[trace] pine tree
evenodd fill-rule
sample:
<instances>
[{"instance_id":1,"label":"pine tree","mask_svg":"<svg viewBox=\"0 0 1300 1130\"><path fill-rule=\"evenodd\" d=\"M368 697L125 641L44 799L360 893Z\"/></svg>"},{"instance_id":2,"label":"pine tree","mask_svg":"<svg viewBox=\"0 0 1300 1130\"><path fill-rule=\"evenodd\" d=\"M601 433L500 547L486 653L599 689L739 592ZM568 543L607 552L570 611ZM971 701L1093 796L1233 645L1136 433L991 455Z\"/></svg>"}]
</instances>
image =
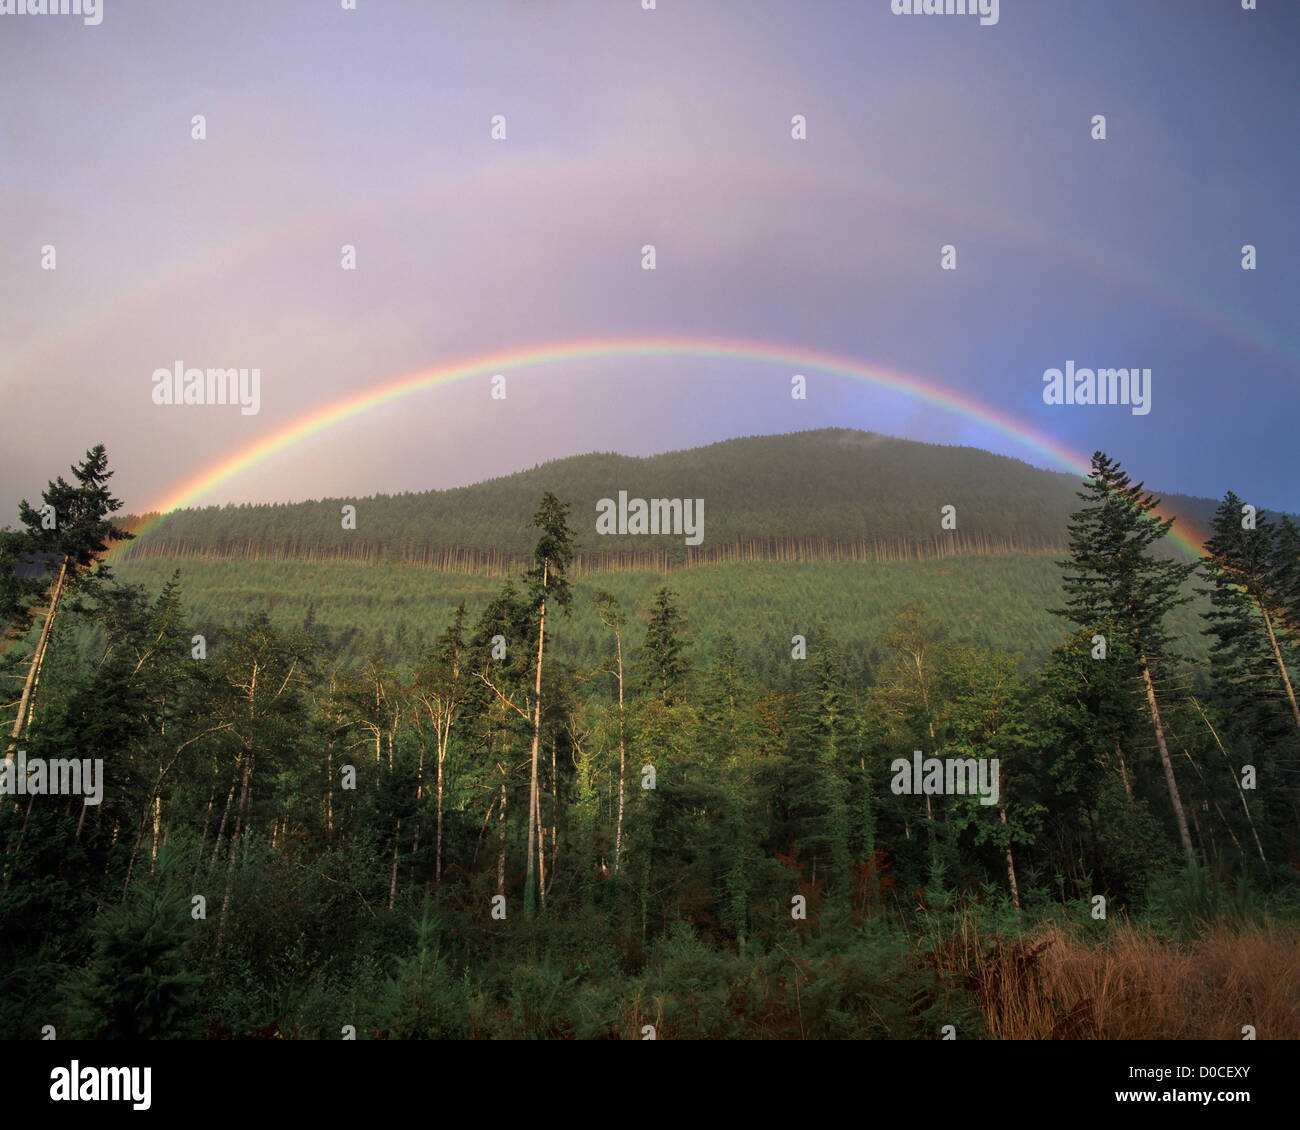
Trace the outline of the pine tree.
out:
<instances>
[{"instance_id":1,"label":"pine tree","mask_svg":"<svg viewBox=\"0 0 1300 1130\"><path fill-rule=\"evenodd\" d=\"M686 621L675 603L677 594L664 587L657 592L644 643L640 651L641 666L640 685L643 692L657 698L665 705L673 705L681 700L685 692L685 681L691 665L689 657L684 654L685 644L680 634Z\"/></svg>"},{"instance_id":2,"label":"pine tree","mask_svg":"<svg viewBox=\"0 0 1300 1130\"><path fill-rule=\"evenodd\" d=\"M42 494L43 504L54 507L55 527L48 530L41 511L22 501L19 508L20 519L26 527L34 550L67 558L73 581L82 579L112 542L134 537L107 517L122 508L122 503L111 495L106 482L114 473L108 470L107 454L102 444L87 452L84 460L71 468L77 485L68 484L61 476L50 483ZM111 579L111 570L102 564L97 571L98 579Z\"/></svg>"},{"instance_id":3,"label":"pine tree","mask_svg":"<svg viewBox=\"0 0 1300 1130\"><path fill-rule=\"evenodd\" d=\"M12 630L25 631L33 616L29 601L39 592L49 600L39 642L32 655L11 734L12 741L6 756L11 759L16 743L32 714L32 700L48 650L50 636L60 601L66 593L98 591L113 576L107 564L92 568L111 542L134 537L107 517L123 506L108 490L106 481L114 474L107 469L107 457L103 444L87 452L84 460L71 468L78 485L71 485L60 476L42 492L43 506L38 510L22 500L18 509L25 531L7 532L0 542L0 567L7 576L0 594L0 606ZM59 562L57 576L52 582L11 577L15 563L36 558Z\"/></svg>"},{"instance_id":4,"label":"pine tree","mask_svg":"<svg viewBox=\"0 0 1300 1130\"><path fill-rule=\"evenodd\" d=\"M1269 563L1270 585L1277 598L1282 630L1293 650L1300 649L1300 528L1289 515L1284 515L1277 524Z\"/></svg>"},{"instance_id":5,"label":"pine tree","mask_svg":"<svg viewBox=\"0 0 1300 1130\"><path fill-rule=\"evenodd\" d=\"M1099 451L1093 455L1091 476L1077 496L1089 505L1071 515L1069 527L1071 558L1062 562L1067 608L1052 611L1082 628L1095 631L1108 624L1133 651L1166 780L1179 837L1189 863L1195 864L1196 858L1162 722L1156 684L1164 666L1172 657L1163 619L1169 610L1191 599L1180 590L1197 565L1155 556L1150 551L1172 528L1173 518L1162 519L1154 514L1160 501L1129 478L1118 463Z\"/></svg>"},{"instance_id":6,"label":"pine tree","mask_svg":"<svg viewBox=\"0 0 1300 1130\"><path fill-rule=\"evenodd\" d=\"M545 899L544 857L537 859L540 849L540 803L538 789L538 760L541 720L543 661L547 602L552 601L568 615L572 598L566 575L575 551L575 532L567 524L568 505L547 491L531 524L543 531L534 552L534 565L526 574L529 608L537 617L538 630L533 707L533 730L531 754L528 853L525 894L525 914L532 916L535 906L535 890L540 887L543 904ZM535 878L535 862L543 873Z\"/></svg>"},{"instance_id":7,"label":"pine tree","mask_svg":"<svg viewBox=\"0 0 1300 1130\"><path fill-rule=\"evenodd\" d=\"M729 633L724 638L701 700L699 750L708 765L709 776L722 781L726 822L722 832L728 898L725 916L736 937L739 951L744 954L748 930L750 897L756 865L760 855L757 835L761 808L755 797L757 750L760 736L754 712L753 691L737 653L735 637Z\"/></svg>"},{"instance_id":8,"label":"pine tree","mask_svg":"<svg viewBox=\"0 0 1300 1130\"><path fill-rule=\"evenodd\" d=\"M1245 526L1240 498L1228 491L1215 514L1203 569L1213 588L1206 589L1214 609L1204 615L1209 624L1204 633L1213 637L1212 658L1219 690L1231 709L1251 711L1281 694L1286 700L1296 727L1300 730L1300 711L1284 655L1285 637L1279 638L1280 621L1285 617L1285 591L1274 574L1275 526L1262 511L1255 514L1252 529Z\"/></svg>"},{"instance_id":9,"label":"pine tree","mask_svg":"<svg viewBox=\"0 0 1300 1130\"><path fill-rule=\"evenodd\" d=\"M467 687L466 709L474 724L478 742L492 768L488 770L491 796L484 825L497 805L497 894L506 895L507 811L511 789L511 756L517 740L522 738L521 725L531 727L532 713L527 700L527 682L531 673L528 658L532 624L529 609L511 580L507 580L501 592L484 608L471 635L468 652L473 678Z\"/></svg>"},{"instance_id":10,"label":"pine tree","mask_svg":"<svg viewBox=\"0 0 1300 1130\"><path fill-rule=\"evenodd\" d=\"M197 1037L199 1010L198 990L203 980L187 958L188 941L193 933L188 894L180 875L179 861L164 848L153 881L137 889L129 901L108 906L92 921L88 933L93 946L88 959L63 991L75 1033L82 1038L94 1040L131 1040Z\"/></svg>"},{"instance_id":11,"label":"pine tree","mask_svg":"<svg viewBox=\"0 0 1300 1130\"><path fill-rule=\"evenodd\" d=\"M619 771L619 780L614 855L612 872L616 879L619 873L623 849L623 830L626 790L626 734L624 668L622 642L622 636L626 623L626 616L615 597L601 590L595 597L602 624L614 631L616 648L614 672L617 680L618 693Z\"/></svg>"},{"instance_id":12,"label":"pine tree","mask_svg":"<svg viewBox=\"0 0 1300 1130\"><path fill-rule=\"evenodd\" d=\"M790 745L794 781L792 800L801 812L800 823L808 830L801 839L804 851L813 851L813 874L828 870L833 878L829 887L832 904L846 910L851 896L852 869L849 839L848 787L843 765L849 720L846 708L842 662L823 624L808 642L810 657L799 669Z\"/></svg>"}]
</instances>

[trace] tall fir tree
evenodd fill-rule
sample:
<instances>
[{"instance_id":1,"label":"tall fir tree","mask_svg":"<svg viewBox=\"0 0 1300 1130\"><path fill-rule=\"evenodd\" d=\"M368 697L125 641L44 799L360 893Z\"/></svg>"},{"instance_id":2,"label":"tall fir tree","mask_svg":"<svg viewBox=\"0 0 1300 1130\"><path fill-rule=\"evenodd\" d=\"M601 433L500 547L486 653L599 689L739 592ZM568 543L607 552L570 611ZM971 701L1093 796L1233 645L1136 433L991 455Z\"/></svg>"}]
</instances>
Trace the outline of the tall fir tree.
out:
<instances>
[{"instance_id":1,"label":"tall fir tree","mask_svg":"<svg viewBox=\"0 0 1300 1130\"><path fill-rule=\"evenodd\" d=\"M1268 711L1284 698L1296 730L1300 730L1300 710L1284 652L1290 644L1280 627L1285 615L1285 584L1274 575L1276 526L1263 512L1249 513L1234 492L1227 492L1215 515L1203 570L1212 587L1200 590L1208 595L1213 608L1204 615L1209 625L1203 633L1213 638L1211 654L1218 692L1231 710Z\"/></svg>"},{"instance_id":2,"label":"tall fir tree","mask_svg":"<svg viewBox=\"0 0 1300 1130\"><path fill-rule=\"evenodd\" d=\"M1094 631L1107 624L1132 649L1155 738L1182 847L1190 865L1197 861L1162 721L1157 685L1171 658L1171 638L1163 626L1166 613L1192 598L1181 591L1184 583L1194 572L1197 565L1155 555L1150 551L1172 528L1173 518L1160 518L1155 512L1160 502L1139 483L1134 484L1119 463L1100 451L1093 454L1091 473L1078 497L1089 505L1070 515L1070 559L1057 563L1063 568L1066 608L1052 611L1082 628Z\"/></svg>"},{"instance_id":3,"label":"tall fir tree","mask_svg":"<svg viewBox=\"0 0 1300 1130\"><path fill-rule=\"evenodd\" d=\"M813 875L830 873L829 887L830 903L840 911L848 908L852 888L848 796L845 766L850 721L845 704L845 685L841 658L823 623L808 641L809 658L798 667L790 740L791 772L791 802L804 833L799 840L804 854L811 852Z\"/></svg>"},{"instance_id":4,"label":"tall fir tree","mask_svg":"<svg viewBox=\"0 0 1300 1130\"><path fill-rule=\"evenodd\" d=\"M617 718L618 730L619 757L618 796L612 873L616 881L619 874L623 851L623 830L626 799L626 754L627 750L624 665L622 639L626 624L626 615L616 598L611 594L602 590L594 596L602 624L613 631L615 640L615 653L612 671L616 678L618 694Z\"/></svg>"},{"instance_id":5,"label":"tall fir tree","mask_svg":"<svg viewBox=\"0 0 1300 1130\"><path fill-rule=\"evenodd\" d=\"M49 647L49 643L60 601L68 594L94 593L112 578L111 569L99 560L112 542L134 537L109 517L123 506L108 490L107 481L112 476L103 444L86 451L85 458L71 469L76 485L70 484L60 476L42 492L43 505L37 509L24 500L19 504L19 516L26 530L15 533L7 531L0 541L0 566L6 577L0 592L0 607L20 635L31 624L33 603L37 600L48 601L41 633L30 660L6 756L11 759L17 741L32 715L32 700ZM49 574L15 579L15 566L32 560L50 562Z\"/></svg>"},{"instance_id":6,"label":"tall fir tree","mask_svg":"<svg viewBox=\"0 0 1300 1130\"><path fill-rule=\"evenodd\" d=\"M531 710L518 704L521 698L527 703L527 685L531 674L530 643L533 624L527 604L512 581L508 579L500 593L482 611L471 635L468 650L473 677L466 688L466 711L488 770L485 788L491 798L483 827L497 806L497 894L506 895L507 849L507 812L512 791L512 754L531 727Z\"/></svg>"},{"instance_id":7,"label":"tall fir tree","mask_svg":"<svg viewBox=\"0 0 1300 1130\"><path fill-rule=\"evenodd\" d=\"M761 735L754 709L754 693L745 669L738 656L735 636L729 633L721 641L720 649L701 697L700 752L706 757L711 775L723 782L725 820L721 835L727 893L725 917L736 938L739 951L743 954L747 941L751 896L756 865L760 857L757 835L760 824L761 805L755 794Z\"/></svg>"},{"instance_id":8,"label":"tall fir tree","mask_svg":"<svg viewBox=\"0 0 1300 1130\"><path fill-rule=\"evenodd\" d=\"M674 705L685 695L685 682L691 666L689 657L685 653L685 644L681 634L686 622L676 603L677 594L663 586L656 594L644 643L640 651L640 687L643 692L658 699L665 705Z\"/></svg>"},{"instance_id":9,"label":"tall fir tree","mask_svg":"<svg viewBox=\"0 0 1300 1130\"><path fill-rule=\"evenodd\" d=\"M1272 591L1277 595L1282 632L1294 650L1300 650L1300 528L1290 515L1283 515L1277 524L1269 564Z\"/></svg>"},{"instance_id":10,"label":"tall fir tree","mask_svg":"<svg viewBox=\"0 0 1300 1130\"><path fill-rule=\"evenodd\" d=\"M530 779L530 806L525 897L525 913L534 914L536 893L540 891L542 903L545 899L545 876L534 872L544 869L540 838L540 801L538 789L538 761L541 721L543 662L547 603L552 603L568 615L571 602L571 592L567 576L575 551L575 532L567 524L568 505L547 490L531 524L542 531L534 552L534 565L526 574L529 607L536 617L538 626L533 709L533 726Z\"/></svg>"}]
</instances>

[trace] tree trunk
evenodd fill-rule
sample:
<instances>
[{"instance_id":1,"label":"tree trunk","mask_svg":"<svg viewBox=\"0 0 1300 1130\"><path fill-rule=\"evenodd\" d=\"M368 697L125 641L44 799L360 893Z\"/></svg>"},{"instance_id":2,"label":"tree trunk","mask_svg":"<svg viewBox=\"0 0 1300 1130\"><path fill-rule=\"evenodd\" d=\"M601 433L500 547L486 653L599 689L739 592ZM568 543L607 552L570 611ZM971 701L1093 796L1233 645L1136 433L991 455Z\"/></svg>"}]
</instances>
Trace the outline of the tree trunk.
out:
<instances>
[{"instance_id":1,"label":"tree trunk","mask_svg":"<svg viewBox=\"0 0 1300 1130\"><path fill-rule=\"evenodd\" d=\"M541 692L545 615L545 599L543 598L540 609L538 646L536 667L533 730L531 753L530 788L527 847L528 853L525 892L525 913L530 916L535 912L535 873L537 861L536 856L539 846L537 842L537 832L540 820L538 789L538 763L540 724ZM544 594L547 581L547 564L543 563L542 590Z\"/></svg>"},{"instance_id":2,"label":"tree trunk","mask_svg":"<svg viewBox=\"0 0 1300 1130\"><path fill-rule=\"evenodd\" d=\"M236 784L232 781L219 825L209 866L210 869L216 866L222 839L226 826L231 805L234 795Z\"/></svg>"},{"instance_id":3,"label":"tree trunk","mask_svg":"<svg viewBox=\"0 0 1300 1130\"><path fill-rule=\"evenodd\" d=\"M235 827L232 837L225 886L219 920L217 936L217 947L220 951L224 936L224 928L233 882L233 874L244 825L244 819L253 759L250 753L245 762L240 791L240 798Z\"/></svg>"},{"instance_id":4,"label":"tree trunk","mask_svg":"<svg viewBox=\"0 0 1300 1130\"><path fill-rule=\"evenodd\" d=\"M613 873L618 874L621 861L621 850L625 792L625 768L626 764L625 747L624 680L621 646L621 631L616 627L616 641L619 702L619 746L620 760L619 789Z\"/></svg>"},{"instance_id":5,"label":"tree trunk","mask_svg":"<svg viewBox=\"0 0 1300 1130\"><path fill-rule=\"evenodd\" d=\"M155 791L153 806L153 817L151 863L151 874L155 872L158 852L161 815L161 800L160 793ZM161 773L159 785L161 787Z\"/></svg>"},{"instance_id":6,"label":"tree trunk","mask_svg":"<svg viewBox=\"0 0 1300 1130\"><path fill-rule=\"evenodd\" d=\"M11 735L11 741L6 754L6 760L12 761L16 746L24 725L41 666L44 660L49 637L61 595L67 566L67 557L63 556L59 574L52 592L49 607L36 648L32 656Z\"/></svg>"},{"instance_id":7,"label":"tree trunk","mask_svg":"<svg viewBox=\"0 0 1300 1130\"><path fill-rule=\"evenodd\" d=\"M506 842L506 818L507 786L504 779L501 785L501 797L499 809L498 827L499 833L499 846L497 870L497 894L504 896L505 892Z\"/></svg>"},{"instance_id":8,"label":"tree trunk","mask_svg":"<svg viewBox=\"0 0 1300 1130\"><path fill-rule=\"evenodd\" d=\"M932 803L930 794L926 793L925 798L930 857L930 877L933 881L938 860L937 852L934 820ZM931 741L932 756L937 756L938 751L935 727L933 720L929 715L928 694L924 689L923 683L923 700L928 720L928 728Z\"/></svg>"},{"instance_id":9,"label":"tree trunk","mask_svg":"<svg viewBox=\"0 0 1300 1130\"><path fill-rule=\"evenodd\" d=\"M1127 800L1130 806L1132 805L1134 800L1131 782L1127 770L1126 762L1120 745L1117 742L1116 751Z\"/></svg>"},{"instance_id":10,"label":"tree trunk","mask_svg":"<svg viewBox=\"0 0 1300 1130\"><path fill-rule=\"evenodd\" d=\"M438 742L436 784L436 844L435 867L435 885L440 891L442 870L443 826L443 805L444 785L443 770L445 755L445 741L440 738Z\"/></svg>"},{"instance_id":11,"label":"tree trunk","mask_svg":"<svg viewBox=\"0 0 1300 1130\"><path fill-rule=\"evenodd\" d=\"M413 840L411 852L411 868L413 877L415 862L418 852L422 822L420 810L420 803L422 799L423 773L423 765L426 749L426 745L422 729L419 724L419 714L417 706L413 716L419 738L419 752L417 764L417 788Z\"/></svg>"},{"instance_id":12,"label":"tree trunk","mask_svg":"<svg viewBox=\"0 0 1300 1130\"><path fill-rule=\"evenodd\" d=\"M157 780L144 807L128 862L128 867L124 883L123 900L127 896L135 864L142 841L145 827L152 811L153 839L151 858L151 873L153 873L157 858L160 820L160 792L164 776L164 772L160 763ZM206 836L206 821L204 832Z\"/></svg>"},{"instance_id":13,"label":"tree trunk","mask_svg":"<svg viewBox=\"0 0 1300 1130\"><path fill-rule=\"evenodd\" d=\"M1146 696L1153 723L1157 743L1182 844L1189 864L1194 866L1197 861L1165 737L1153 684L1145 655L1141 661Z\"/></svg>"},{"instance_id":14,"label":"tree trunk","mask_svg":"<svg viewBox=\"0 0 1300 1130\"><path fill-rule=\"evenodd\" d=\"M1271 646L1294 718L1299 729L1300 727L1300 711L1291 681L1277 641L1271 619L1261 603L1261 610Z\"/></svg>"},{"instance_id":15,"label":"tree trunk","mask_svg":"<svg viewBox=\"0 0 1300 1130\"><path fill-rule=\"evenodd\" d=\"M1215 740L1217 746L1227 762L1242 803L1261 861L1267 864L1264 851L1238 775L1221 742L1217 733L1200 705L1196 700L1192 699L1193 704L1201 715Z\"/></svg>"},{"instance_id":16,"label":"tree trunk","mask_svg":"<svg viewBox=\"0 0 1300 1130\"><path fill-rule=\"evenodd\" d=\"M388 911L392 911L394 906L397 882L400 830L401 821L399 816L396 822L390 883L390 888L388 904Z\"/></svg>"},{"instance_id":17,"label":"tree trunk","mask_svg":"<svg viewBox=\"0 0 1300 1130\"><path fill-rule=\"evenodd\" d=\"M551 836L551 876L549 885L543 892L543 899L549 891L549 887L553 886L557 870L558 845L557 838L558 806L558 787L556 765L556 744L553 738L552 743L552 811Z\"/></svg>"},{"instance_id":18,"label":"tree trunk","mask_svg":"<svg viewBox=\"0 0 1300 1130\"><path fill-rule=\"evenodd\" d=\"M540 810L540 797L542 789L542 785L539 777L536 797L536 817L538 880L537 886L540 905L544 910L546 895L547 880L546 873L546 842L545 829Z\"/></svg>"},{"instance_id":19,"label":"tree trunk","mask_svg":"<svg viewBox=\"0 0 1300 1130\"><path fill-rule=\"evenodd\" d=\"M1006 812L1006 806L1004 802L1000 807L1001 822L1006 830L1006 859L1010 890L1014 909L1019 912L1021 908L1011 845L1011 841Z\"/></svg>"}]
</instances>

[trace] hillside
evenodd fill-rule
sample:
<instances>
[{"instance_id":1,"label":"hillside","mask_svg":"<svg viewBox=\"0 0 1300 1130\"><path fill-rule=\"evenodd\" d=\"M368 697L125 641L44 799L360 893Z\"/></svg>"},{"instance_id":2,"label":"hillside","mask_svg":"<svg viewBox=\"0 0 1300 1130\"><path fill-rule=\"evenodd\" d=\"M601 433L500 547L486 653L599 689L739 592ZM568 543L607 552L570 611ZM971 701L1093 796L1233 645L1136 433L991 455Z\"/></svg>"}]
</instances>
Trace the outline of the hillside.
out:
<instances>
[{"instance_id":1,"label":"hillside","mask_svg":"<svg viewBox=\"0 0 1300 1130\"><path fill-rule=\"evenodd\" d=\"M1078 506L1076 477L1038 469L1014 459L971 448L926 444L848 429L826 429L774 436L749 437L643 458L601 453L564 458L504 477L456 489L284 504L212 507L176 512L122 554L122 559L234 556L264 560L339 559L428 565L447 571L501 574L512 570L531 553L535 537L528 525L543 491L550 490L572 505L570 521L581 543L576 575L593 568L663 569L682 564L769 560L841 560L876 562L944 557L956 554L1057 554L1065 547L1067 515ZM622 492L630 498L704 499L702 543L688 547L682 535L596 534L597 502ZM1203 527L1216 503L1170 494L1167 504ZM357 506L357 529L342 529L339 510L346 502ZM956 506L957 531L940 530L940 508Z\"/></svg>"},{"instance_id":2,"label":"hillside","mask_svg":"<svg viewBox=\"0 0 1300 1130\"><path fill-rule=\"evenodd\" d=\"M576 666L592 666L609 657L609 631L601 626L594 601L595 591L609 590L632 615L631 639L640 643L654 592L664 583L675 591L687 619L688 650L699 669L711 662L723 634L734 634L741 657L763 684L779 680L789 673L789 640L795 633L807 635L822 623L840 645L854 674L863 677L880 656L881 636L905 603L919 602L941 620L950 639L1014 653L1027 667L1040 665L1068 630L1065 622L1046 611L1061 604L1060 571L1047 556L969 557L960 560L856 564L829 562L759 562L744 567L712 565L669 572L623 570L589 575L575 584L571 615L548 629L557 658ZM264 610L283 628L312 626L327 640L331 654L351 666L377 647L401 662L412 663L446 626L460 600L476 615L500 589L501 579L420 568L331 561L311 563L195 559L177 563L158 558L129 564L120 577L156 593L179 567L182 597L196 628L215 640L225 626L243 623L250 614ZM1206 655L1198 600L1173 611L1168 624L1187 658L1200 662Z\"/></svg>"},{"instance_id":3,"label":"hillside","mask_svg":"<svg viewBox=\"0 0 1300 1130\"><path fill-rule=\"evenodd\" d=\"M503 576L521 571L537 537L528 523L546 489L568 501L583 553L572 572L582 583L571 619L555 637L562 656L575 664L597 663L608 645L590 597L598 587L615 592L629 609L644 608L660 583L679 591L700 655L708 655L723 632L734 631L747 661L759 672L777 669L773 641L808 632L822 619L860 665L869 665L880 633L904 602L919 601L941 618L953 637L1014 652L1027 662L1041 662L1065 628L1047 609L1061 605L1057 559L1065 553L1067 515L1078 506L1076 479L975 449L921 444L848 429L740 439L647 458L600 454L571 457L462 489L274 506L245 506L184 511L167 520L122 555L122 578L158 587L180 566L184 599L202 626L215 630L261 608L284 624L312 624L328 636L335 654L352 663L376 646L412 659L437 635L461 599L476 609L498 590ZM690 548L681 535L597 535L596 500L622 491L633 497L705 498L703 544ZM1170 620L1190 658L1204 657L1197 600ZM1174 497L1172 508L1203 524L1214 509L1210 500ZM357 505L357 531L342 530L338 512L346 500ZM957 506L958 531L939 529L940 506Z\"/></svg>"}]
</instances>

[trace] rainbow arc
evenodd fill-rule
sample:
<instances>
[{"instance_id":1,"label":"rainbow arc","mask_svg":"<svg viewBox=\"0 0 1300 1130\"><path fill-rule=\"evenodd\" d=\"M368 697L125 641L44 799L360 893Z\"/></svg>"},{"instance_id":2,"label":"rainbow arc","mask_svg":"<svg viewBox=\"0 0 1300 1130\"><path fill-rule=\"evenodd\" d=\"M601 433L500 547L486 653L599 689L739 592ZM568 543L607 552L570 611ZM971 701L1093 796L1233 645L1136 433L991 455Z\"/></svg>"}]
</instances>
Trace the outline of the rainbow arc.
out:
<instances>
[{"instance_id":1,"label":"rainbow arc","mask_svg":"<svg viewBox=\"0 0 1300 1130\"><path fill-rule=\"evenodd\" d=\"M802 347L754 341L698 337L662 338L641 336L598 338L549 343L476 356L404 374L310 410L269 434L245 445L184 479L146 509L153 515L136 530L142 536L165 521L167 513L194 506L213 491L296 444L379 407L449 384L501 373L509 374L569 362L626 358L669 357L728 360L823 372L897 393L979 425L1060 469L1085 478L1090 472L1092 459L997 409L924 378L868 362ZM1192 557L1199 556L1206 536L1181 517L1168 536L1175 546ZM1156 512L1162 517L1174 516L1163 504Z\"/></svg>"}]
</instances>

